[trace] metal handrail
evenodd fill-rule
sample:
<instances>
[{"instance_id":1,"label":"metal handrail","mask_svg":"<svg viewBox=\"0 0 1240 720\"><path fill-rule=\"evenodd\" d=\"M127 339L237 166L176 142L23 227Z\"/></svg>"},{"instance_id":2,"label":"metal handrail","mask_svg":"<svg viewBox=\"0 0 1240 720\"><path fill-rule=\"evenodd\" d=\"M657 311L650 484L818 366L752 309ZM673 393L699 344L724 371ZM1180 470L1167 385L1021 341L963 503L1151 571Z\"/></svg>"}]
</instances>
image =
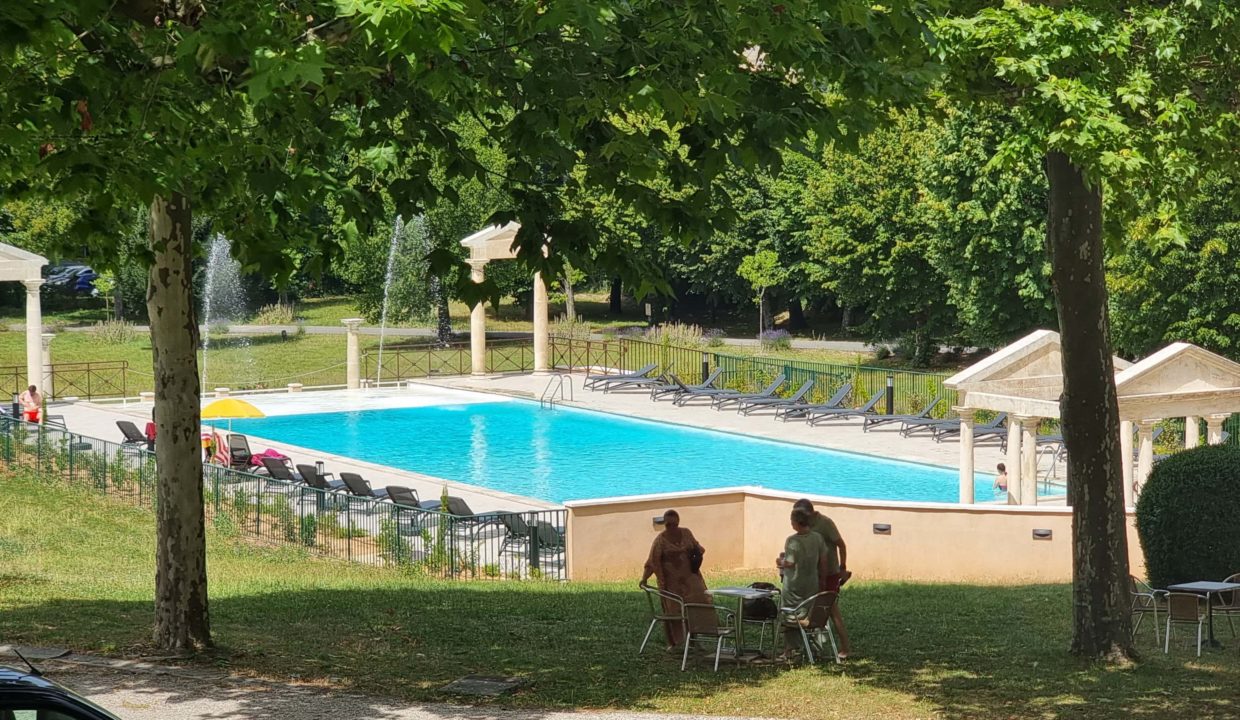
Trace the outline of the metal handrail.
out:
<instances>
[{"instance_id":1,"label":"metal handrail","mask_svg":"<svg viewBox=\"0 0 1240 720\"><path fill-rule=\"evenodd\" d=\"M554 409L557 393L561 402L575 400L571 374L556 374L548 383L540 397L540 408L547 409ZM567 387L567 397L565 393L565 387Z\"/></svg>"}]
</instances>

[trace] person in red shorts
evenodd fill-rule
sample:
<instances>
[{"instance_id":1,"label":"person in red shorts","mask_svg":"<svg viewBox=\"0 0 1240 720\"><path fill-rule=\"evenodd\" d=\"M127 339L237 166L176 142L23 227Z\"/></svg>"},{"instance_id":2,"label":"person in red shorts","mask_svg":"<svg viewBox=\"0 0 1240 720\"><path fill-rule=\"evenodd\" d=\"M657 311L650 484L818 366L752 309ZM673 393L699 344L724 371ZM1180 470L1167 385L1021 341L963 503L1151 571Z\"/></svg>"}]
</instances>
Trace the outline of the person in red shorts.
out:
<instances>
[{"instance_id":1,"label":"person in red shorts","mask_svg":"<svg viewBox=\"0 0 1240 720\"><path fill-rule=\"evenodd\" d=\"M815 510L811 500L801 499L794 504L794 509L801 509L811 514L809 526L811 531L820 535L828 548L827 559L827 574L820 583L822 591L839 592L841 586L851 575L846 566L847 551L845 542L834 522L829 518ZM839 636L840 646L838 657L841 661L847 658L851 653L849 637L841 615L838 597L832 609L832 623Z\"/></svg>"},{"instance_id":2,"label":"person in red shorts","mask_svg":"<svg viewBox=\"0 0 1240 720\"><path fill-rule=\"evenodd\" d=\"M22 413L27 422L35 423L39 422L39 417L42 407L43 400L35 385L30 385L19 397L19 403L21 407Z\"/></svg>"}]
</instances>

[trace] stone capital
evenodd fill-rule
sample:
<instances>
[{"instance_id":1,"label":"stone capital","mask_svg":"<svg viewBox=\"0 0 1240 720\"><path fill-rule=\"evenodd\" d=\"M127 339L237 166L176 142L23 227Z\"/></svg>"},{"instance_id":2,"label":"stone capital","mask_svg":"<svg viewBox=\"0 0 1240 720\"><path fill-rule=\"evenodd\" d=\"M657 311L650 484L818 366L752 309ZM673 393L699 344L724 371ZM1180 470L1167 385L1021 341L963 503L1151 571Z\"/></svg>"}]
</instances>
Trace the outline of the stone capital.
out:
<instances>
[{"instance_id":1,"label":"stone capital","mask_svg":"<svg viewBox=\"0 0 1240 720\"><path fill-rule=\"evenodd\" d=\"M41 336L42 347L45 352L49 350L50 344L52 340L57 336L52 333L43 333Z\"/></svg>"},{"instance_id":2,"label":"stone capital","mask_svg":"<svg viewBox=\"0 0 1240 720\"><path fill-rule=\"evenodd\" d=\"M363 321L363 318L348 318L341 320L341 323L346 326L349 333L356 333Z\"/></svg>"},{"instance_id":3,"label":"stone capital","mask_svg":"<svg viewBox=\"0 0 1240 720\"><path fill-rule=\"evenodd\" d=\"M1220 424L1227 420L1231 415L1229 414L1212 414L1205 417L1208 423L1216 424Z\"/></svg>"},{"instance_id":4,"label":"stone capital","mask_svg":"<svg viewBox=\"0 0 1240 720\"><path fill-rule=\"evenodd\" d=\"M40 287L46 282L40 278L38 279L29 279L21 281L26 288L28 294L38 294Z\"/></svg>"},{"instance_id":5,"label":"stone capital","mask_svg":"<svg viewBox=\"0 0 1240 720\"><path fill-rule=\"evenodd\" d=\"M1139 432L1146 433L1152 432L1157 420L1151 419L1141 419L1139 420L1133 421Z\"/></svg>"},{"instance_id":6,"label":"stone capital","mask_svg":"<svg viewBox=\"0 0 1240 720\"><path fill-rule=\"evenodd\" d=\"M969 407L953 406L952 410L957 413L961 421L972 421L975 417L977 410L976 408Z\"/></svg>"}]
</instances>

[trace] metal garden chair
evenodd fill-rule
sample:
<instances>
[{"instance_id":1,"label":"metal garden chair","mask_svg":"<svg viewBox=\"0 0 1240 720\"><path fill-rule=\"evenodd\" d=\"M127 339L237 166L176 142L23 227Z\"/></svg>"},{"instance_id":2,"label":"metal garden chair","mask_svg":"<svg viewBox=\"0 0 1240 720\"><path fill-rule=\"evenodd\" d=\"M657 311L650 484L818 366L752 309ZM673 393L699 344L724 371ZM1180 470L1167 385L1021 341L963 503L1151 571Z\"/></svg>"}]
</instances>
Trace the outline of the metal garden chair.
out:
<instances>
[{"instance_id":1,"label":"metal garden chair","mask_svg":"<svg viewBox=\"0 0 1240 720\"><path fill-rule=\"evenodd\" d=\"M1202 632L1208 617L1209 606L1205 596L1189 593L1171 592L1167 594L1168 612L1165 629L1164 654L1169 653L1172 624L1195 624L1197 628L1197 657L1201 655Z\"/></svg>"},{"instance_id":2,"label":"metal garden chair","mask_svg":"<svg viewBox=\"0 0 1240 720\"><path fill-rule=\"evenodd\" d=\"M780 611L779 623L786 632L794 630L800 634L807 661L812 664L815 660L810 640L812 634L820 644L822 634L826 635L830 643L835 661L840 663L838 648L831 625L831 615L834 605L838 598L838 593L833 591L824 591L810 597L793 607L783 607Z\"/></svg>"},{"instance_id":3,"label":"metal garden chair","mask_svg":"<svg viewBox=\"0 0 1240 720\"><path fill-rule=\"evenodd\" d=\"M1132 632L1135 637L1143 620L1146 615L1152 615L1156 642L1161 642L1159 626L1159 612L1167 613L1166 601L1167 591L1154 589L1142 580L1130 575L1129 580L1131 599L1130 611L1134 619Z\"/></svg>"}]
</instances>

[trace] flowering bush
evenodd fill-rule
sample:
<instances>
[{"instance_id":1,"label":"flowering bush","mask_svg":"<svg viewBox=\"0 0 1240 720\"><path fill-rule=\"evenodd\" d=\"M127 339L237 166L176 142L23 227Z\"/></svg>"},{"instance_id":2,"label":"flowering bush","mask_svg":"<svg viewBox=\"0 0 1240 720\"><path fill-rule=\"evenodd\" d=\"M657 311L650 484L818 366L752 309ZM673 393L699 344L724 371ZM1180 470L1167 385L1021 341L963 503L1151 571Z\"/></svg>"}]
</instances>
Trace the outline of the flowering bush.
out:
<instances>
[{"instance_id":1,"label":"flowering bush","mask_svg":"<svg viewBox=\"0 0 1240 720\"><path fill-rule=\"evenodd\" d=\"M791 335L785 330L770 330L762 332L759 337L760 346L765 350L785 350L791 348Z\"/></svg>"}]
</instances>

